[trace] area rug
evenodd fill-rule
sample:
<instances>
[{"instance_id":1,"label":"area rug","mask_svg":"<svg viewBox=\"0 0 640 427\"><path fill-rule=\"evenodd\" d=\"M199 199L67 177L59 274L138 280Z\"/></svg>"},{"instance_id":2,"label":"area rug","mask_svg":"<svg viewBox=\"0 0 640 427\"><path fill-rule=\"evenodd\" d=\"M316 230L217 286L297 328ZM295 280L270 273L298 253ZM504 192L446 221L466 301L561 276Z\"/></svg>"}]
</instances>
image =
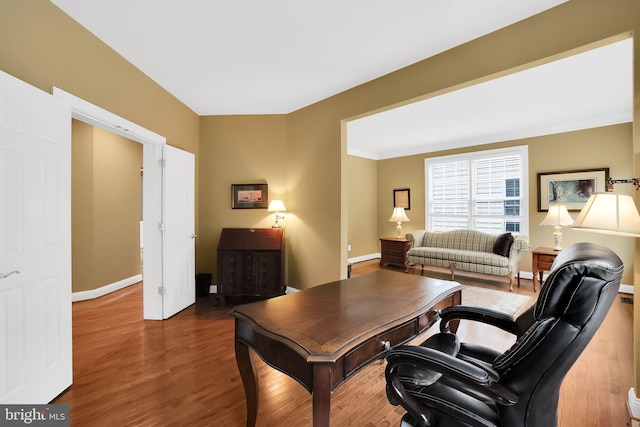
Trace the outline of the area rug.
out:
<instances>
[{"instance_id":1,"label":"area rug","mask_svg":"<svg viewBox=\"0 0 640 427\"><path fill-rule=\"evenodd\" d=\"M529 299L529 296L510 293L472 286L465 285L462 291L462 304L488 308L503 312L513 316Z\"/></svg>"}]
</instances>

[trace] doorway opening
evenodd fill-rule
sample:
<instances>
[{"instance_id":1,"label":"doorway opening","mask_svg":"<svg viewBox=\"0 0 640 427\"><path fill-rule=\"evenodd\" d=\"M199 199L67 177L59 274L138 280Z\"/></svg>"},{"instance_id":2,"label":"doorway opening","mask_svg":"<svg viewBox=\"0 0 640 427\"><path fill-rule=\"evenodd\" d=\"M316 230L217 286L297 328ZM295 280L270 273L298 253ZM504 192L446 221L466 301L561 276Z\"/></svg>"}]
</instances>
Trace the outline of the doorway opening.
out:
<instances>
[{"instance_id":1,"label":"doorway opening","mask_svg":"<svg viewBox=\"0 0 640 427\"><path fill-rule=\"evenodd\" d=\"M71 106L72 118L95 126L139 143L143 144L143 168L145 172L145 178L143 182L142 201L144 216L142 236L144 243L143 263L144 267L143 296L143 318L151 320L161 320L163 316L163 300L158 291L162 283L162 234L159 226L162 222L162 174L161 167L163 159L163 148L166 143L166 138L64 91L53 86L53 96L66 102Z\"/></svg>"}]
</instances>

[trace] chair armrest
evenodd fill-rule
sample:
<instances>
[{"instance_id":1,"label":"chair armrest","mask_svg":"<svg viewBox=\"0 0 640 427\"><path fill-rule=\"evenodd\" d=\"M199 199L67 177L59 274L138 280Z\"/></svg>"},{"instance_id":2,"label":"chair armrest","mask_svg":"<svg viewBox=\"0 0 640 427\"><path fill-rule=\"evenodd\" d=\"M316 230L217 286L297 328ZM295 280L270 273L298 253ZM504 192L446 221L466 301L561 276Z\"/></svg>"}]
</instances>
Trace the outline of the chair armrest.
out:
<instances>
[{"instance_id":1,"label":"chair armrest","mask_svg":"<svg viewBox=\"0 0 640 427\"><path fill-rule=\"evenodd\" d=\"M441 320L440 325L441 332L449 332L449 322L456 320L468 320L475 321L491 325L510 333L518 335L518 328L515 319L509 315L499 311L486 308L470 306L456 305L441 310L440 315Z\"/></svg>"},{"instance_id":2,"label":"chair armrest","mask_svg":"<svg viewBox=\"0 0 640 427\"><path fill-rule=\"evenodd\" d=\"M386 359L388 364L385 372L385 376L388 384L393 384L394 388L400 387L405 388L396 373L398 367L406 365L422 368L437 372L446 377L457 380L470 388L483 394L495 401L505 405L512 405L518 402L518 395L501 385L494 382L488 372L478 366L428 347L416 346L400 346L393 349L387 354ZM404 377L405 381L410 380Z\"/></svg>"}]
</instances>

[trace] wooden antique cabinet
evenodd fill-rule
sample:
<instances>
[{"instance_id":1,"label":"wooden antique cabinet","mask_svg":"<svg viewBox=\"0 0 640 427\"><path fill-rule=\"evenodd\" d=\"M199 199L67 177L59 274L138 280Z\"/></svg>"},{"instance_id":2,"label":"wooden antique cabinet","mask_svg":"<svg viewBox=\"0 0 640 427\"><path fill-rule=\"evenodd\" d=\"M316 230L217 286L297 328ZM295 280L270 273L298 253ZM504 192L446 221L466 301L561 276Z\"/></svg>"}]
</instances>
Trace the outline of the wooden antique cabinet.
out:
<instances>
[{"instance_id":1,"label":"wooden antique cabinet","mask_svg":"<svg viewBox=\"0 0 640 427\"><path fill-rule=\"evenodd\" d=\"M381 246L381 257L380 266L383 266L387 264L408 269L408 264L406 256L407 252L411 247L411 242L403 238L399 239L390 237L385 238L380 238Z\"/></svg>"},{"instance_id":2,"label":"wooden antique cabinet","mask_svg":"<svg viewBox=\"0 0 640 427\"><path fill-rule=\"evenodd\" d=\"M221 234L217 249L217 296L224 298L228 296L258 296L271 297L285 294L286 288L284 281L284 263L285 259L284 250L284 229L270 228L266 229L250 228L224 228Z\"/></svg>"}]
</instances>

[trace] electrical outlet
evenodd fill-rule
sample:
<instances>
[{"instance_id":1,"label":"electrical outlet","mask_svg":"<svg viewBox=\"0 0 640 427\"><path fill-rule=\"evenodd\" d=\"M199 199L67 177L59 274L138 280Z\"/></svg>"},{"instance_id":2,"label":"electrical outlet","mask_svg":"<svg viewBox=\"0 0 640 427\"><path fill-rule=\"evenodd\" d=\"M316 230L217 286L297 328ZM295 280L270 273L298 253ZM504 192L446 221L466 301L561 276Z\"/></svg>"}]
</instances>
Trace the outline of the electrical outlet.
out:
<instances>
[{"instance_id":1,"label":"electrical outlet","mask_svg":"<svg viewBox=\"0 0 640 427\"><path fill-rule=\"evenodd\" d=\"M351 250L351 245L347 245L349 246L347 248L350 253Z\"/></svg>"}]
</instances>

